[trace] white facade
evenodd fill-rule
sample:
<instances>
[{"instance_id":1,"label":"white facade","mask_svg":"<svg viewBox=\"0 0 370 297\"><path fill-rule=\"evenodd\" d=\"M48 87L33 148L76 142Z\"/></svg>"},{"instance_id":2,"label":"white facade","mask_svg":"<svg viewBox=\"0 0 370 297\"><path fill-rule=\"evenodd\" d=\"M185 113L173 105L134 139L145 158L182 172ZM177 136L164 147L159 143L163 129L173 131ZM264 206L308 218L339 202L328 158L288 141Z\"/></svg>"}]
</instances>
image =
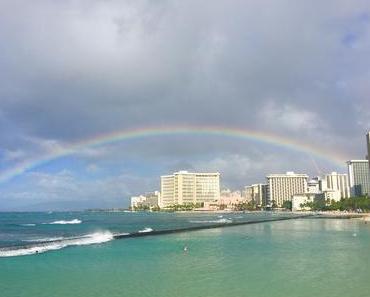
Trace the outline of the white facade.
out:
<instances>
[{"instance_id":1,"label":"white facade","mask_svg":"<svg viewBox=\"0 0 370 297\"><path fill-rule=\"evenodd\" d=\"M219 201L220 197L220 173L192 173L185 171L180 171L171 175L161 176L161 207L166 207L171 205L180 204L211 202Z\"/></svg>"},{"instance_id":2,"label":"white facade","mask_svg":"<svg viewBox=\"0 0 370 297\"><path fill-rule=\"evenodd\" d=\"M351 196L355 196L370 195L370 179L369 174L370 176L369 169L368 160L351 160L347 162L348 167L349 187L350 185Z\"/></svg>"},{"instance_id":3,"label":"white facade","mask_svg":"<svg viewBox=\"0 0 370 297\"><path fill-rule=\"evenodd\" d=\"M338 190L326 189L328 190L323 191L323 193L322 194L326 202L327 201L329 200L330 202L334 200L335 201L337 202L341 200L342 196L340 191Z\"/></svg>"},{"instance_id":4,"label":"white facade","mask_svg":"<svg viewBox=\"0 0 370 297\"><path fill-rule=\"evenodd\" d=\"M285 174L271 174L266 177L267 181L267 192L269 203L274 204L280 207L282 206L284 201L292 201L292 196L296 194L303 194L307 192L307 187L308 175L304 174L296 174L293 172L288 172Z\"/></svg>"},{"instance_id":5,"label":"white facade","mask_svg":"<svg viewBox=\"0 0 370 297\"><path fill-rule=\"evenodd\" d=\"M296 194L292 196L292 211L299 211L306 210L310 210L310 208L306 206L303 205L310 202L314 202L314 200L315 194Z\"/></svg>"},{"instance_id":6,"label":"white facade","mask_svg":"<svg viewBox=\"0 0 370 297\"><path fill-rule=\"evenodd\" d=\"M131 204L131 209L135 209L134 208L139 206L142 203L146 201L146 197L142 195L138 196L135 196L131 197L131 201L130 206Z\"/></svg>"},{"instance_id":7,"label":"white facade","mask_svg":"<svg viewBox=\"0 0 370 297\"><path fill-rule=\"evenodd\" d=\"M160 206L162 207L175 204L174 197L174 186L175 184L174 175L169 175L165 176L161 176L161 197Z\"/></svg>"},{"instance_id":8,"label":"white facade","mask_svg":"<svg viewBox=\"0 0 370 297\"><path fill-rule=\"evenodd\" d=\"M370 131L366 134L367 150L367 158L366 158L368 161L369 169L370 171Z\"/></svg>"},{"instance_id":9,"label":"white facade","mask_svg":"<svg viewBox=\"0 0 370 297\"><path fill-rule=\"evenodd\" d=\"M321 192L320 189L320 185L319 180L320 179L316 178L314 179L313 179L309 181L308 182L307 189L307 193L315 194L319 194Z\"/></svg>"},{"instance_id":10,"label":"white facade","mask_svg":"<svg viewBox=\"0 0 370 297\"><path fill-rule=\"evenodd\" d=\"M154 191L156 192L150 192L143 195L135 196L131 197L131 209L134 209L138 207L145 206L149 207L150 208L155 207L160 205L160 196L161 196L159 191Z\"/></svg>"},{"instance_id":11,"label":"white facade","mask_svg":"<svg viewBox=\"0 0 370 297\"><path fill-rule=\"evenodd\" d=\"M348 179L348 175L346 174L339 174L335 172L330 173L332 174L326 174L324 180L325 178L325 181L326 189L323 189L323 191L328 190L340 191L340 198L349 198L350 196L350 191Z\"/></svg>"},{"instance_id":12,"label":"white facade","mask_svg":"<svg viewBox=\"0 0 370 297\"><path fill-rule=\"evenodd\" d=\"M244 188L243 195L247 201L252 201L256 203L256 205L261 206L265 206L268 204L267 199L267 184L252 184L254 185L247 186Z\"/></svg>"}]
</instances>

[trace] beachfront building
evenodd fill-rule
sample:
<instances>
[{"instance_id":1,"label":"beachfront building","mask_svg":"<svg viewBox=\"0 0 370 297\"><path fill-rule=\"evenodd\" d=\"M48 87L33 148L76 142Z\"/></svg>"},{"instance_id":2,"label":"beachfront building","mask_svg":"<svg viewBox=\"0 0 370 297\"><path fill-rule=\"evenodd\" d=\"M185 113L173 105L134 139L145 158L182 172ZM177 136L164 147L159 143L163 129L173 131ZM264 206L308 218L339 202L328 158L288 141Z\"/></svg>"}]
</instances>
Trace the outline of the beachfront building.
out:
<instances>
[{"instance_id":1,"label":"beachfront building","mask_svg":"<svg viewBox=\"0 0 370 297\"><path fill-rule=\"evenodd\" d=\"M285 201L292 201L292 196L296 194L305 194L307 191L307 187L308 175L304 174L296 174L293 172L288 172L285 174L271 174L266 177L267 181L267 198L269 202L272 206L275 205L281 207Z\"/></svg>"},{"instance_id":2,"label":"beachfront building","mask_svg":"<svg viewBox=\"0 0 370 297\"><path fill-rule=\"evenodd\" d=\"M342 193L338 190L331 189L327 189L322 192L321 197L330 204L331 201L335 201L336 202L340 201L342 197Z\"/></svg>"},{"instance_id":3,"label":"beachfront building","mask_svg":"<svg viewBox=\"0 0 370 297\"><path fill-rule=\"evenodd\" d=\"M161 176L161 207L165 207L173 205L178 205L194 203L215 202L220 199L220 173L193 173L185 171L180 171L169 175Z\"/></svg>"},{"instance_id":4,"label":"beachfront building","mask_svg":"<svg viewBox=\"0 0 370 297\"><path fill-rule=\"evenodd\" d=\"M349 186L350 188L351 196L355 196L370 195L370 186L369 169L368 160L351 160L347 162L348 168Z\"/></svg>"},{"instance_id":5,"label":"beachfront building","mask_svg":"<svg viewBox=\"0 0 370 297\"><path fill-rule=\"evenodd\" d=\"M158 191L153 191L155 192L144 193L146 194L131 197L131 203L130 205L132 210L139 208L146 208L150 209L154 207L158 207L160 204L160 192Z\"/></svg>"},{"instance_id":6,"label":"beachfront building","mask_svg":"<svg viewBox=\"0 0 370 297\"><path fill-rule=\"evenodd\" d=\"M308 181L307 186L307 193L316 194L317 194L321 193L320 186L320 180L322 180L318 177L316 177Z\"/></svg>"},{"instance_id":7,"label":"beachfront building","mask_svg":"<svg viewBox=\"0 0 370 297\"><path fill-rule=\"evenodd\" d=\"M314 202L316 194L308 193L304 194L296 194L292 196L292 211L297 211L310 210L310 207L306 204Z\"/></svg>"},{"instance_id":8,"label":"beachfront building","mask_svg":"<svg viewBox=\"0 0 370 297\"><path fill-rule=\"evenodd\" d=\"M146 198L145 196L141 195L137 196L132 196L130 200L132 202L130 203L131 209L134 209L142 205L143 202L145 202Z\"/></svg>"},{"instance_id":9,"label":"beachfront building","mask_svg":"<svg viewBox=\"0 0 370 297\"><path fill-rule=\"evenodd\" d=\"M367 161L368 159L369 171L370 169L370 131L366 134L367 150Z\"/></svg>"},{"instance_id":10,"label":"beachfront building","mask_svg":"<svg viewBox=\"0 0 370 297\"><path fill-rule=\"evenodd\" d=\"M245 197L245 200L249 202L250 201L254 202L256 205L260 207L268 205L267 198L267 184L252 184L254 185L246 186L244 189L243 193L243 197Z\"/></svg>"},{"instance_id":11,"label":"beachfront building","mask_svg":"<svg viewBox=\"0 0 370 297\"><path fill-rule=\"evenodd\" d=\"M237 205L241 203L246 202L246 199L243 197L241 192L239 191L232 191L229 189L222 189L220 193L220 197L218 203L220 209L225 208L232 209L234 205Z\"/></svg>"},{"instance_id":12,"label":"beachfront building","mask_svg":"<svg viewBox=\"0 0 370 297\"><path fill-rule=\"evenodd\" d=\"M322 191L323 192L329 190L331 190L332 194L334 190L335 191L339 192L339 199L342 198L349 198L350 196L350 189L349 185L348 176L347 174L340 174L336 172L333 172L329 174L326 174L323 180ZM338 194L334 194L336 198Z\"/></svg>"}]
</instances>

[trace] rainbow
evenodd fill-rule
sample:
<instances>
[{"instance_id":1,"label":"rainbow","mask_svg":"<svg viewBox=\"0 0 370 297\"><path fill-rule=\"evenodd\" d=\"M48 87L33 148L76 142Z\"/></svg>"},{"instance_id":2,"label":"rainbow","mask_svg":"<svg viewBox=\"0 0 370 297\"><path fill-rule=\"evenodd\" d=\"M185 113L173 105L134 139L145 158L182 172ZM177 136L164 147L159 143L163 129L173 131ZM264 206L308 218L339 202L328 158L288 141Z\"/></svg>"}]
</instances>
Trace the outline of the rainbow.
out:
<instances>
[{"instance_id":1,"label":"rainbow","mask_svg":"<svg viewBox=\"0 0 370 297\"><path fill-rule=\"evenodd\" d=\"M255 141L280 147L291 150L308 154L310 157L314 156L327 161L333 164L337 167L343 167L348 158L340 154L334 150L330 152L321 148L305 143L284 137L265 132L229 127L207 126L177 126L173 127L147 127L123 130L113 132L101 135L73 143L65 147L54 150L45 155L16 164L16 166L8 170L3 171L0 175L0 183L8 181L29 171L33 170L42 165L57 159L77 153L84 149L94 147L135 139L160 136L190 135L213 136L225 137Z\"/></svg>"}]
</instances>

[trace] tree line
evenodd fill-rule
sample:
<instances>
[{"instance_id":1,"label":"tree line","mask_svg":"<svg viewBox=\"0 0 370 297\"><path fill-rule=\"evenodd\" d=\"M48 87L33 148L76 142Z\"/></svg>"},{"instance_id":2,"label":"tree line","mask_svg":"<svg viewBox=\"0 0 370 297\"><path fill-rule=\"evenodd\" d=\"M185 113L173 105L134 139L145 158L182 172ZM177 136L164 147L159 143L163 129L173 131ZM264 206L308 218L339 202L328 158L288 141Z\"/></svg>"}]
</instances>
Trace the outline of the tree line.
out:
<instances>
[{"instance_id":1,"label":"tree line","mask_svg":"<svg viewBox=\"0 0 370 297\"><path fill-rule=\"evenodd\" d=\"M319 199L312 202L308 202L300 206L302 207L307 207L315 211L347 211L366 212L370 212L370 198L366 196L361 196L358 197L343 198L339 201Z\"/></svg>"}]
</instances>

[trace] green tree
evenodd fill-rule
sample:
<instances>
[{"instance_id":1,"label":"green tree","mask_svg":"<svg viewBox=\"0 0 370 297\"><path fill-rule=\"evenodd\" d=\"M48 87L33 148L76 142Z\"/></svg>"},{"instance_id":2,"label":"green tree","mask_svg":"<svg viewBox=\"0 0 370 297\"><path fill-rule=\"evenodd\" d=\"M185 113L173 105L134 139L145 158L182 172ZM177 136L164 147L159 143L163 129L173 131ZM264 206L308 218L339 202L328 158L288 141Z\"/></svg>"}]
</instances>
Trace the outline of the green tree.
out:
<instances>
[{"instance_id":1,"label":"green tree","mask_svg":"<svg viewBox=\"0 0 370 297\"><path fill-rule=\"evenodd\" d=\"M282 205L283 208L291 210L292 208L292 202L290 201L284 201Z\"/></svg>"}]
</instances>

